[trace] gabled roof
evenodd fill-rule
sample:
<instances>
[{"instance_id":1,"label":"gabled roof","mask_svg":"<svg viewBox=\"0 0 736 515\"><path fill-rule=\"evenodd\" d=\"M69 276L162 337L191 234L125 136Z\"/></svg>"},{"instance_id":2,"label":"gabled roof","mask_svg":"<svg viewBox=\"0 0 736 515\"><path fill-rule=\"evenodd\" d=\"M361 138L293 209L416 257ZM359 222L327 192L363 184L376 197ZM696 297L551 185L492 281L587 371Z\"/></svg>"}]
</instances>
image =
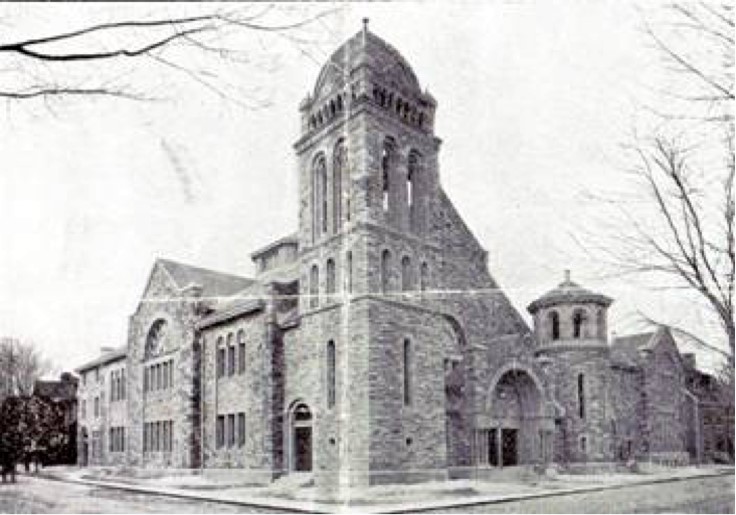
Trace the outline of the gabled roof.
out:
<instances>
[{"instance_id":1,"label":"gabled roof","mask_svg":"<svg viewBox=\"0 0 736 515\"><path fill-rule=\"evenodd\" d=\"M244 277L193 266L166 259L158 259L157 263L161 265L168 273L172 279L180 289L193 285L202 287L202 295L206 297L214 297L231 295L252 285L255 281Z\"/></svg>"},{"instance_id":2,"label":"gabled roof","mask_svg":"<svg viewBox=\"0 0 736 515\"><path fill-rule=\"evenodd\" d=\"M120 347L122 348L115 349L108 352L104 352L101 356L76 368L75 372L79 373L103 365L127 358L127 347Z\"/></svg>"},{"instance_id":3,"label":"gabled roof","mask_svg":"<svg viewBox=\"0 0 736 515\"><path fill-rule=\"evenodd\" d=\"M298 233L295 232L288 235L278 239L264 246L251 253L251 258L255 260L267 253L281 246L286 245L298 245L299 241L298 237Z\"/></svg>"},{"instance_id":4,"label":"gabled roof","mask_svg":"<svg viewBox=\"0 0 736 515\"><path fill-rule=\"evenodd\" d=\"M650 348L655 340L655 332L647 332L618 337L613 339L610 352L611 360L615 363L635 367L641 365L642 357L639 350Z\"/></svg>"}]
</instances>

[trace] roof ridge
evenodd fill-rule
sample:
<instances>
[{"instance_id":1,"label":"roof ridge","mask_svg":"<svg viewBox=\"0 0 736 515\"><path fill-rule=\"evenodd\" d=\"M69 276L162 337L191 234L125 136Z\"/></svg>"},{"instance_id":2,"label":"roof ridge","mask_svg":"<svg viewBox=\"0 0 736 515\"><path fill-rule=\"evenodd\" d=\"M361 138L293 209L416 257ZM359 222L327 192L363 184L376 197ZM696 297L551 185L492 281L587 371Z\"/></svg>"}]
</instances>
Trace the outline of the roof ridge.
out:
<instances>
[{"instance_id":1,"label":"roof ridge","mask_svg":"<svg viewBox=\"0 0 736 515\"><path fill-rule=\"evenodd\" d=\"M254 281L254 279L244 276L240 275L230 272L225 272L218 270L213 269L181 262L177 261L167 258L157 258L156 261L161 263L165 266L168 264L186 268L199 271L211 273L215 273L220 275L224 275L247 280Z\"/></svg>"}]
</instances>

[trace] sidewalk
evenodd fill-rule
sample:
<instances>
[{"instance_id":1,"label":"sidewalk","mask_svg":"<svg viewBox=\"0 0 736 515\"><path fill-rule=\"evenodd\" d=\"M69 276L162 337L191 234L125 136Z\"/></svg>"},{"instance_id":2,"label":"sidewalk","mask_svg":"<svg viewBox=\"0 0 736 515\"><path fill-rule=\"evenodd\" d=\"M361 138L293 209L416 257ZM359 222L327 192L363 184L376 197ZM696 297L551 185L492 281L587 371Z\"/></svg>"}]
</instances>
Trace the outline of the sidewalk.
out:
<instances>
[{"instance_id":1,"label":"sidewalk","mask_svg":"<svg viewBox=\"0 0 736 515\"><path fill-rule=\"evenodd\" d=\"M191 474L144 478L130 476L93 479L96 469L69 468L46 469L38 475L46 478L132 492L169 496L178 498L264 508L275 512L370 513L392 513L412 511L433 510L482 504L489 504L620 488L631 485L677 481L692 478L734 474L733 467L688 467L663 470L651 473L569 475L561 474L555 478L540 478L534 481L499 483L469 480L458 480L408 485L389 485L349 491L350 497L343 499L331 499L312 486L285 488L277 483L268 487L240 486L227 483L216 483L205 477Z\"/></svg>"}]
</instances>

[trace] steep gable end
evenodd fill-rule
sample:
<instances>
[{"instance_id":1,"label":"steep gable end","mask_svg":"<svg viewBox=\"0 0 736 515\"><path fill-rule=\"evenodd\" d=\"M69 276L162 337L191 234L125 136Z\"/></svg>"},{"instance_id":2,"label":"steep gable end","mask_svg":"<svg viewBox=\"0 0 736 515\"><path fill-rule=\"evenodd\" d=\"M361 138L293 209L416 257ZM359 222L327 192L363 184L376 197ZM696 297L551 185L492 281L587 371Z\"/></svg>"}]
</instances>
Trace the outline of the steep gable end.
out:
<instances>
[{"instance_id":1,"label":"steep gable end","mask_svg":"<svg viewBox=\"0 0 736 515\"><path fill-rule=\"evenodd\" d=\"M252 285L255 281L247 278L217 271L201 268L164 259L158 259L157 264L164 268L179 289L183 289L193 285L201 287L203 296L210 297L229 296Z\"/></svg>"}]
</instances>

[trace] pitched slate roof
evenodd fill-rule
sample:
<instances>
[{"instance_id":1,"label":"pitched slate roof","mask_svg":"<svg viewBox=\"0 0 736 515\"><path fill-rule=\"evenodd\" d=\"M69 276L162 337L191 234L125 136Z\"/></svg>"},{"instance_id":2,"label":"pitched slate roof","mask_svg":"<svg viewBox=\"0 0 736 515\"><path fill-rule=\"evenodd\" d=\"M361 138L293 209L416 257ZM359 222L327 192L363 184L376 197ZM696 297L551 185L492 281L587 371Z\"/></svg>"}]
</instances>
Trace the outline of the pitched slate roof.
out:
<instances>
[{"instance_id":1,"label":"pitched slate roof","mask_svg":"<svg viewBox=\"0 0 736 515\"><path fill-rule=\"evenodd\" d=\"M228 296L247 288L255 282L251 279L231 274L230 274L193 266L166 259L158 259L157 261L169 274L179 288L184 288L193 284L202 287L202 292L203 296Z\"/></svg>"},{"instance_id":2,"label":"pitched slate roof","mask_svg":"<svg viewBox=\"0 0 736 515\"><path fill-rule=\"evenodd\" d=\"M640 366L642 358L639 350L650 347L655 338L656 332L646 332L618 337L613 340L610 353L611 359L614 363L630 366Z\"/></svg>"},{"instance_id":3,"label":"pitched slate roof","mask_svg":"<svg viewBox=\"0 0 736 515\"><path fill-rule=\"evenodd\" d=\"M76 368L75 371L79 373L84 371L122 359L124 359L127 355L127 347L121 347L107 352L103 352L101 356Z\"/></svg>"}]
</instances>

